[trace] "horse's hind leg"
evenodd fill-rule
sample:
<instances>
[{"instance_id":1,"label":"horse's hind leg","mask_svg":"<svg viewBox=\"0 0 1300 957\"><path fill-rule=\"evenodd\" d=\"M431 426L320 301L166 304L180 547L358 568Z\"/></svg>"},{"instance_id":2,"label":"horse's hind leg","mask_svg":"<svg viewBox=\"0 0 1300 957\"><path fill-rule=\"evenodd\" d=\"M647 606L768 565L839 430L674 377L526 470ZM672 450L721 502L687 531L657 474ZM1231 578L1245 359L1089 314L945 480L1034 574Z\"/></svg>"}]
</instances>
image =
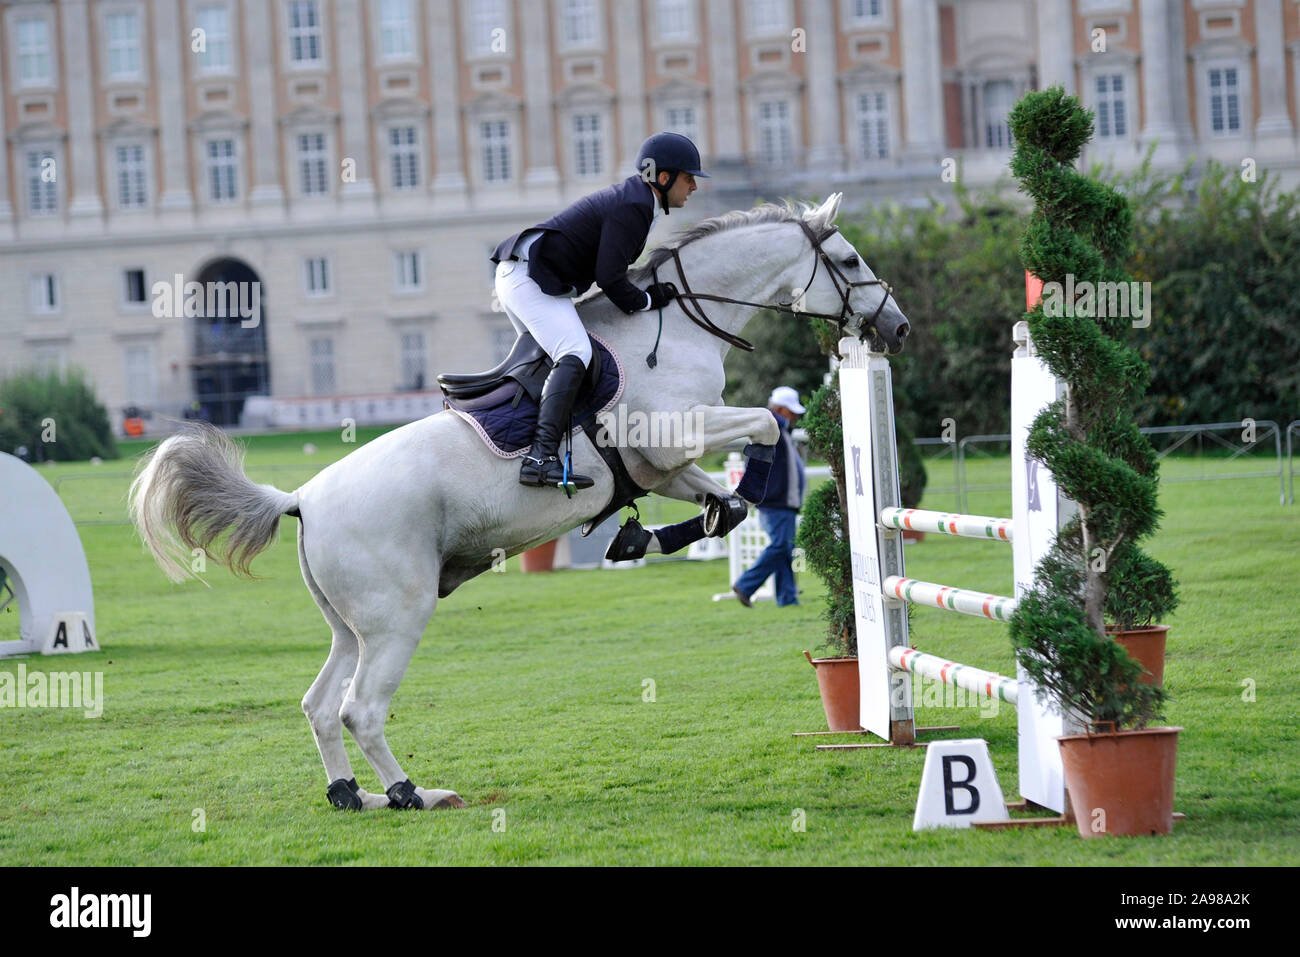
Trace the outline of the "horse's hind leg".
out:
<instances>
[{"instance_id":1,"label":"horse's hind leg","mask_svg":"<svg viewBox=\"0 0 1300 957\"><path fill-rule=\"evenodd\" d=\"M355 676L345 695L340 712L341 719L380 778L385 795L362 795L366 807L430 808L462 807L466 804L454 791L414 787L401 768L386 741L384 730L392 697L400 683L437 601L431 596L415 608L401 607L395 599L383 619L368 627L365 622L357 622L361 650Z\"/></svg>"},{"instance_id":2,"label":"horse's hind leg","mask_svg":"<svg viewBox=\"0 0 1300 957\"><path fill-rule=\"evenodd\" d=\"M316 679L302 700L302 706L311 726L330 784L328 796L334 806L359 810L362 804L360 789L354 790L355 782L350 761L345 749L339 712L346 692L357 666L359 647L356 635L328 601L313 578L303 548L303 530L299 525L299 551L300 567L307 586L332 631L333 637L330 654Z\"/></svg>"}]
</instances>

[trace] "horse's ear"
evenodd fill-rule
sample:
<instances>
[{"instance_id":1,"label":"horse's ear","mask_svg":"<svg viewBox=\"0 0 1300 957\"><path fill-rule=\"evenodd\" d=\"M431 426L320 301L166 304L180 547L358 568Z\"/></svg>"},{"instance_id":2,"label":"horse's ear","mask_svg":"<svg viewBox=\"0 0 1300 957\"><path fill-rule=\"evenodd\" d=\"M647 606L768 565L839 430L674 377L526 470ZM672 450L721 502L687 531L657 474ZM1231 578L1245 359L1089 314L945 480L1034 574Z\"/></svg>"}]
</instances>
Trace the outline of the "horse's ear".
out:
<instances>
[{"instance_id":1,"label":"horse's ear","mask_svg":"<svg viewBox=\"0 0 1300 957\"><path fill-rule=\"evenodd\" d=\"M832 225L837 217L843 193L834 193L819 206L808 210L805 219L813 226L820 229L825 229Z\"/></svg>"}]
</instances>

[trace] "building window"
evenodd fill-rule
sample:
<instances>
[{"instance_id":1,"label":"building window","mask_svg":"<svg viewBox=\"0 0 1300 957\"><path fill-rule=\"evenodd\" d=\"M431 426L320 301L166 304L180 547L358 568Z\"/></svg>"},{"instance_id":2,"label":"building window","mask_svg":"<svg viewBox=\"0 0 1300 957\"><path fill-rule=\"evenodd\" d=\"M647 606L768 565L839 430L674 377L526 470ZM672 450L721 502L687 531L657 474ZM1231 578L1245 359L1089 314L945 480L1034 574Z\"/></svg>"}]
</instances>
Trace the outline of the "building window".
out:
<instances>
[{"instance_id":1,"label":"building window","mask_svg":"<svg viewBox=\"0 0 1300 957\"><path fill-rule=\"evenodd\" d=\"M573 125L575 172L578 177L589 177L601 175L602 170L602 149L600 119L599 114L574 114Z\"/></svg>"},{"instance_id":2,"label":"building window","mask_svg":"<svg viewBox=\"0 0 1300 957\"><path fill-rule=\"evenodd\" d=\"M397 291L408 292L423 289L423 284L419 251L399 251L394 254L396 287Z\"/></svg>"},{"instance_id":3,"label":"building window","mask_svg":"<svg viewBox=\"0 0 1300 957\"><path fill-rule=\"evenodd\" d=\"M850 0L850 20L857 25L875 24L884 22L884 6L885 0Z\"/></svg>"},{"instance_id":4,"label":"building window","mask_svg":"<svg viewBox=\"0 0 1300 957\"><path fill-rule=\"evenodd\" d=\"M423 332L402 333L401 340L401 374L402 388L410 390L421 390L425 387L426 373L425 337Z\"/></svg>"},{"instance_id":5,"label":"building window","mask_svg":"<svg viewBox=\"0 0 1300 957\"><path fill-rule=\"evenodd\" d=\"M696 109L692 106L668 107L665 113L665 131L678 133L685 136L698 144L698 123Z\"/></svg>"},{"instance_id":6,"label":"building window","mask_svg":"<svg viewBox=\"0 0 1300 957\"><path fill-rule=\"evenodd\" d=\"M561 15L562 33L565 45L570 47L595 45L597 38L597 12L594 0L562 0L562 11Z\"/></svg>"},{"instance_id":7,"label":"building window","mask_svg":"<svg viewBox=\"0 0 1300 957\"><path fill-rule=\"evenodd\" d=\"M28 192L28 212L32 215L48 215L57 212L57 195L56 166L53 150L29 150L27 154Z\"/></svg>"},{"instance_id":8,"label":"building window","mask_svg":"<svg viewBox=\"0 0 1300 957\"><path fill-rule=\"evenodd\" d=\"M291 0L289 7L289 34L291 59L296 63L317 64L321 61L322 41L319 6L317 0Z\"/></svg>"},{"instance_id":9,"label":"building window","mask_svg":"<svg viewBox=\"0 0 1300 957\"><path fill-rule=\"evenodd\" d=\"M1108 74L1095 77L1096 101L1096 117L1097 135L1101 138L1123 138L1127 136L1127 117L1123 74Z\"/></svg>"},{"instance_id":10,"label":"building window","mask_svg":"<svg viewBox=\"0 0 1300 957\"><path fill-rule=\"evenodd\" d=\"M656 11L659 35L661 40L691 40L691 13L690 0L658 0Z\"/></svg>"},{"instance_id":11,"label":"building window","mask_svg":"<svg viewBox=\"0 0 1300 957\"><path fill-rule=\"evenodd\" d=\"M125 370L127 404L146 407L151 406L157 400L157 383L152 344L145 343L125 346Z\"/></svg>"},{"instance_id":12,"label":"building window","mask_svg":"<svg viewBox=\"0 0 1300 957\"><path fill-rule=\"evenodd\" d=\"M786 0L749 0L748 8L751 33L757 35L780 33L785 33L787 29L786 14Z\"/></svg>"},{"instance_id":13,"label":"building window","mask_svg":"<svg viewBox=\"0 0 1300 957\"><path fill-rule=\"evenodd\" d=\"M518 335L512 326L494 328L492 332L494 360L494 364L498 364L504 361L509 355L518 339Z\"/></svg>"},{"instance_id":14,"label":"building window","mask_svg":"<svg viewBox=\"0 0 1300 957\"><path fill-rule=\"evenodd\" d=\"M312 387L313 395L333 395L336 389L335 378L333 339L325 337L311 339L309 344Z\"/></svg>"},{"instance_id":15,"label":"building window","mask_svg":"<svg viewBox=\"0 0 1300 957\"><path fill-rule=\"evenodd\" d=\"M502 44L498 44L499 49L493 50L494 40L498 37L508 37L506 26L506 13L503 0L472 0L470 8L471 49L475 54L480 55L497 52L504 53L508 51ZM503 31L499 34L494 33L498 30Z\"/></svg>"},{"instance_id":16,"label":"building window","mask_svg":"<svg viewBox=\"0 0 1300 957\"><path fill-rule=\"evenodd\" d=\"M390 158L392 171L392 184L394 189L411 189L419 187L419 149L415 126L391 127L389 133Z\"/></svg>"},{"instance_id":17,"label":"building window","mask_svg":"<svg viewBox=\"0 0 1300 957\"><path fill-rule=\"evenodd\" d=\"M380 20L381 52L383 57L389 59L409 58L412 54L412 13L410 0L382 0L380 7Z\"/></svg>"},{"instance_id":18,"label":"building window","mask_svg":"<svg viewBox=\"0 0 1300 957\"><path fill-rule=\"evenodd\" d=\"M501 120L481 122L480 127L480 135L484 181L490 183L500 183L509 181L511 174L510 151L508 122Z\"/></svg>"},{"instance_id":19,"label":"building window","mask_svg":"<svg viewBox=\"0 0 1300 957\"><path fill-rule=\"evenodd\" d=\"M308 133L298 135L298 145L300 180L300 189L303 196L322 196L328 194L326 143L324 133Z\"/></svg>"},{"instance_id":20,"label":"building window","mask_svg":"<svg viewBox=\"0 0 1300 957\"><path fill-rule=\"evenodd\" d=\"M330 293L330 282L328 260L324 257L312 257L304 260L304 274L305 288L308 295L317 296L324 296Z\"/></svg>"},{"instance_id":21,"label":"building window","mask_svg":"<svg viewBox=\"0 0 1300 957\"><path fill-rule=\"evenodd\" d=\"M762 162L768 165L787 165L793 161L793 137L790 116L790 103L785 100L771 100L758 103L758 113L759 155Z\"/></svg>"},{"instance_id":22,"label":"building window","mask_svg":"<svg viewBox=\"0 0 1300 957\"><path fill-rule=\"evenodd\" d=\"M228 72L232 66L230 18L229 9L223 6L210 6L200 8L197 12L197 27L203 31L204 49L198 53L199 72L208 73Z\"/></svg>"},{"instance_id":23,"label":"building window","mask_svg":"<svg viewBox=\"0 0 1300 957\"><path fill-rule=\"evenodd\" d=\"M67 365L67 356L65 347L61 345L36 346L33 351L33 360L32 364L40 374L65 374Z\"/></svg>"},{"instance_id":24,"label":"building window","mask_svg":"<svg viewBox=\"0 0 1300 957\"><path fill-rule=\"evenodd\" d=\"M30 282L31 306L33 311L40 314L50 314L59 312L59 288L56 274L51 273L31 275Z\"/></svg>"},{"instance_id":25,"label":"building window","mask_svg":"<svg viewBox=\"0 0 1300 957\"><path fill-rule=\"evenodd\" d=\"M989 148L1009 148L1012 144L1008 116L1015 99L1014 84L1010 80L987 82L984 87L984 132L985 146Z\"/></svg>"},{"instance_id":26,"label":"building window","mask_svg":"<svg viewBox=\"0 0 1300 957\"><path fill-rule=\"evenodd\" d=\"M886 159L890 153L890 144L889 131L890 121L887 94L881 91L860 92L857 97L857 120L860 154L865 159Z\"/></svg>"},{"instance_id":27,"label":"building window","mask_svg":"<svg viewBox=\"0 0 1300 957\"><path fill-rule=\"evenodd\" d=\"M49 21L43 18L22 18L17 22L19 75L20 86L49 86L52 80L49 31L50 27Z\"/></svg>"},{"instance_id":28,"label":"building window","mask_svg":"<svg viewBox=\"0 0 1300 957\"><path fill-rule=\"evenodd\" d=\"M1238 82L1238 71L1236 67L1210 68L1208 72L1210 122L1211 130L1215 135L1226 136L1239 133L1241 128L1240 94Z\"/></svg>"},{"instance_id":29,"label":"building window","mask_svg":"<svg viewBox=\"0 0 1300 957\"><path fill-rule=\"evenodd\" d=\"M219 203L234 201L237 197L237 160L234 138L207 140L205 152L210 201Z\"/></svg>"},{"instance_id":30,"label":"building window","mask_svg":"<svg viewBox=\"0 0 1300 957\"><path fill-rule=\"evenodd\" d=\"M128 269L123 272L124 284L123 288L124 302L133 305L143 304L147 301L145 275L145 270L138 269Z\"/></svg>"},{"instance_id":31,"label":"building window","mask_svg":"<svg viewBox=\"0 0 1300 957\"><path fill-rule=\"evenodd\" d=\"M110 12L105 18L108 45L107 54L108 76L110 80L139 79L141 75L139 20L137 12Z\"/></svg>"},{"instance_id":32,"label":"building window","mask_svg":"<svg viewBox=\"0 0 1300 957\"><path fill-rule=\"evenodd\" d=\"M143 144L129 144L115 146L117 205L119 209L144 208L147 204L145 149Z\"/></svg>"}]
</instances>

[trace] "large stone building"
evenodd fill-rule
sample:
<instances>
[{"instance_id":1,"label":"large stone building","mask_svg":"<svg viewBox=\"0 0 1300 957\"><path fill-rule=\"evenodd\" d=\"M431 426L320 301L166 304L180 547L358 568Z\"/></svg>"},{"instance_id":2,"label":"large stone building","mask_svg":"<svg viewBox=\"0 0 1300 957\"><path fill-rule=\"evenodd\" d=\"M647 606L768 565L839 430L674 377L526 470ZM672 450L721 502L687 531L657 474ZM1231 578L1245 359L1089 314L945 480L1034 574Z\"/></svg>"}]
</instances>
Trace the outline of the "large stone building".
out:
<instances>
[{"instance_id":1,"label":"large stone building","mask_svg":"<svg viewBox=\"0 0 1300 957\"><path fill-rule=\"evenodd\" d=\"M945 191L945 159L958 162L969 180L990 182L1003 172L1009 152L1008 109L1025 89L1062 83L1097 110L1098 134L1089 156L1131 166L1152 143L1162 165L1211 155L1235 165L1249 159L1296 182L1300 4L1297 0L77 0L7 0L0 5L0 89L5 137L0 185L0 376L24 366L83 366L116 419L129 404L175 416L197 398L217 422L236 423L249 395L270 394L281 405L338 411L325 397L427 391L436 372L488 366L513 340L505 315L491 309L489 249L503 236L632 171L637 146L649 132L674 128L697 140L714 177L650 239L662 239L677 222L768 197L846 192L846 206ZM256 282L261 304L255 323L186 316L156 283Z\"/></svg>"}]
</instances>

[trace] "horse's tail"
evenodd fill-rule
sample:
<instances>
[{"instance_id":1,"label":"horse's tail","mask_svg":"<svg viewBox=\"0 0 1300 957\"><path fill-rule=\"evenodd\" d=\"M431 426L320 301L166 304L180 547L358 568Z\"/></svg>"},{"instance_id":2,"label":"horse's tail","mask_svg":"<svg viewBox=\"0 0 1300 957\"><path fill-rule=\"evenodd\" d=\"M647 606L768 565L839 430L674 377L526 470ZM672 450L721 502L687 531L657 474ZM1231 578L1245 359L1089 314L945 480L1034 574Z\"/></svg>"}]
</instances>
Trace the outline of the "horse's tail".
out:
<instances>
[{"instance_id":1,"label":"horse's tail","mask_svg":"<svg viewBox=\"0 0 1300 957\"><path fill-rule=\"evenodd\" d=\"M239 576L252 577L248 564L275 538L280 517L297 506L298 494L251 482L243 470L244 451L218 428L205 422L190 422L142 458L129 493L129 508L135 527L167 577L174 582L198 576L191 564L192 549L200 549ZM214 544L228 529L231 534L220 543Z\"/></svg>"}]
</instances>

